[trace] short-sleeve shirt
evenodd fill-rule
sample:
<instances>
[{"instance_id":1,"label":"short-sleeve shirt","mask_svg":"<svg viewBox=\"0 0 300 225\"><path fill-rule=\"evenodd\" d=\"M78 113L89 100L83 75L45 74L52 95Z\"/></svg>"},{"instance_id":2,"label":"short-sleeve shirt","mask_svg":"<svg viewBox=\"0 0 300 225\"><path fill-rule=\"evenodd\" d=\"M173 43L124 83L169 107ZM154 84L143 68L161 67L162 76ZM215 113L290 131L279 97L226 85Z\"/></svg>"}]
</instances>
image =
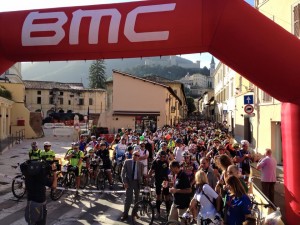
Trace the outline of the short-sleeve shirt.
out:
<instances>
[{"instance_id":1,"label":"short-sleeve shirt","mask_svg":"<svg viewBox=\"0 0 300 225\"><path fill-rule=\"evenodd\" d=\"M276 182L276 168L277 164L276 160L272 157L267 156L261 160L258 164L257 166L261 166L261 181L264 182Z\"/></svg>"},{"instance_id":2,"label":"short-sleeve shirt","mask_svg":"<svg viewBox=\"0 0 300 225\"><path fill-rule=\"evenodd\" d=\"M214 206L211 202L218 197L218 195L208 184L204 184L202 188L202 190L197 190L193 198L199 202L201 206L199 211L199 215L197 216L201 217L205 219L209 218L210 219L214 219L217 212ZM203 193L204 190L205 196ZM208 199L209 197L210 199L210 200Z\"/></svg>"},{"instance_id":3,"label":"short-sleeve shirt","mask_svg":"<svg viewBox=\"0 0 300 225\"><path fill-rule=\"evenodd\" d=\"M154 160L151 167L151 170L154 170L155 176L155 181L159 183L160 183L165 180L168 179L169 168L168 163L167 161L163 161L159 159L155 160Z\"/></svg>"},{"instance_id":4,"label":"short-sleeve shirt","mask_svg":"<svg viewBox=\"0 0 300 225\"><path fill-rule=\"evenodd\" d=\"M174 205L176 205L176 207L180 209L184 209L189 207L190 199L190 193L186 194L182 193L175 193L174 196ZM180 171L176 176L176 179L174 185L175 188L178 189L186 189L191 188L188 176L187 177L186 173L181 170Z\"/></svg>"},{"instance_id":5,"label":"short-sleeve shirt","mask_svg":"<svg viewBox=\"0 0 300 225\"><path fill-rule=\"evenodd\" d=\"M237 198L228 197L228 199L226 203L228 207L227 214L227 224L231 225L242 224L245 219L245 215L250 214L251 214L251 202L248 196L244 194L241 197Z\"/></svg>"},{"instance_id":6,"label":"short-sleeve shirt","mask_svg":"<svg viewBox=\"0 0 300 225\"><path fill-rule=\"evenodd\" d=\"M81 151L77 151L79 152L75 152L77 153L73 155L70 159L70 164L73 166L78 166L78 164L79 160L83 158L84 157L84 153Z\"/></svg>"}]
</instances>

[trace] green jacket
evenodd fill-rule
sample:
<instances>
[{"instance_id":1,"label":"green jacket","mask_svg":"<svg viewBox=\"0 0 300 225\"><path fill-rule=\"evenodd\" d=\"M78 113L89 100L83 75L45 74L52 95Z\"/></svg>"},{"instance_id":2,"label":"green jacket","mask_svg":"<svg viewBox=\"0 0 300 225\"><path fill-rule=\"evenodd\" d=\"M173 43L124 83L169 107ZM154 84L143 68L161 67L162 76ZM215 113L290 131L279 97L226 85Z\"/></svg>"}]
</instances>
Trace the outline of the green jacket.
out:
<instances>
[{"instance_id":1,"label":"green jacket","mask_svg":"<svg viewBox=\"0 0 300 225\"><path fill-rule=\"evenodd\" d=\"M40 149L35 149L37 150L30 149L29 152L29 159L32 160L36 160L41 159L41 154L42 150Z\"/></svg>"},{"instance_id":2,"label":"green jacket","mask_svg":"<svg viewBox=\"0 0 300 225\"><path fill-rule=\"evenodd\" d=\"M41 159L48 161L53 161L55 158L55 152L52 150L47 151L47 153L44 149L42 152L41 150Z\"/></svg>"}]
</instances>

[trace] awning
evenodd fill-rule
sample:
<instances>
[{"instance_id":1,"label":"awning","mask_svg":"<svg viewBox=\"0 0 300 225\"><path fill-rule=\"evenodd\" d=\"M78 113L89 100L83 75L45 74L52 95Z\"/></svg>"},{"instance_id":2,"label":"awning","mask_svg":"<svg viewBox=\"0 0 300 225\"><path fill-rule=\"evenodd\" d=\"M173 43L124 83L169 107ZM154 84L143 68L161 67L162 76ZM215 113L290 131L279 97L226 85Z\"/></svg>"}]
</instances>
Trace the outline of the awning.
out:
<instances>
[{"instance_id":1,"label":"awning","mask_svg":"<svg viewBox=\"0 0 300 225\"><path fill-rule=\"evenodd\" d=\"M160 112L158 111L114 111L113 114L113 116L121 116L119 115L128 116L147 116L145 115L154 116L160 116Z\"/></svg>"}]
</instances>

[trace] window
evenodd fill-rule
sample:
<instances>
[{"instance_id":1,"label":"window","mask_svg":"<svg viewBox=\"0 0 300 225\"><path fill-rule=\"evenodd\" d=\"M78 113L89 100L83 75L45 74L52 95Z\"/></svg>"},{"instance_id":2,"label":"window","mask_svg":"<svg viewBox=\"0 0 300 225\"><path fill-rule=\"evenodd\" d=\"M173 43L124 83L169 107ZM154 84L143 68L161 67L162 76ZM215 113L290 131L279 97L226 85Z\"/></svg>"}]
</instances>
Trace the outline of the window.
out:
<instances>
[{"instance_id":1,"label":"window","mask_svg":"<svg viewBox=\"0 0 300 225\"><path fill-rule=\"evenodd\" d=\"M82 98L78 100L78 105L84 105L84 98L83 100Z\"/></svg>"},{"instance_id":2,"label":"window","mask_svg":"<svg viewBox=\"0 0 300 225\"><path fill-rule=\"evenodd\" d=\"M63 105L63 98L59 98L60 105Z\"/></svg>"},{"instance_id":3,"label":"window","mask_svg":"<svg viewBox=\"0 0 300 225\"><path fill-rule=\"evenodd\" d=\"M300 18L300 4L299 4L295 6L293 10L294 30L293 28L294 32L294 35L299 38L300 36L300 20L299 22Z\"/></svg>"},{"instance_id":4,"label":"window","mask_svg":"<svg viewBox=\"0 0 300 225\"><path fill-rule=\"evenodd\" d=\"M37 91L37 95L41 95L41 91Z\"/></svg>"},{"instance_id":5,"label":"window","mask_svg":"<svg viewBox=\"0 0 300 225\"><path fill-rule=\"evenodd\" d=\"M63 96L63 92L60 92L60 96Z\"/></svg>"},{"instance_id":6,"label":"window","mask_svg":"<svg viewBox=\"0 0 300 225\"><path fill-rule=\"evenodd\" d=\"M53 97L50 97L49 100L49 104L54 104L54 100Z\"/></svg>"},{"instance_id":7,"label":"window","mask_svg":"<svg viewBox=\"0 0 300 225\"><path fill-rule=\"evenodd\" d=\"M68 100L68 105L71 105L71 100Z\"/></svg>"},{"instance_id":8,"label":"window","mask_svg":"<svg viewBox=\"0 0 300 225\"><path fill-rule=\"evenodd\" d=\"M89 98L89 105L93 105L93 98Z\"/></svg>"},{"instance_id":9,"label":"window","mask_svg":"<svg viewBox=\"0 0 300 225\"><path fill-rule=\"evenodd\" d=\"M37 97L37 104L41 104L41 97Z\"/></svg>"},{"instance_id":10,"label":"window","mask_svg":"<svg viewBox=\"0 0 300 225\"><path fill-rule=\"evenodd\" d=\"M271 96L265 92L263 90L262 93L262 101L263 103L267 103L272 101L272 96Z\"/></svg>"}]
</instances>

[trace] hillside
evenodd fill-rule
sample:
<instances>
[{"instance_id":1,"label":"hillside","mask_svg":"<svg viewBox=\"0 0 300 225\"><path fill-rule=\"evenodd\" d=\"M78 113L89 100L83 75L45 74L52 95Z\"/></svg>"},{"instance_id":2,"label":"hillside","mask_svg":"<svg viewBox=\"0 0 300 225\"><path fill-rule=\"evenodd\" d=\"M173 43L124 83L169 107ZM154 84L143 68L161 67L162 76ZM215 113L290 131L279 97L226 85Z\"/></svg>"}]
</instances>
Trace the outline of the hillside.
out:
<instances>
[{"instance_id":1,"label":"hillside","mask_svg":"<svg viewBox=\"0 0 300 225\"><path fill-rule=\"evenodd\" d=\"M24 80L40 80L45 81L74 82L83 82L84 86L88 86L89 81L88 80L89 68L92 61L61 61L57 62L42 62L26 63L22 63L22 76ZM145 65L145 61L148 59L155 63L165 62L170 57L167 56L163 57L158 57L144 58L118 59L113 59L105 60L106 68L106 73L108 78L112 76L112 70L114 69L126 72L131 72L133 68L138 67ZM182 64L192 64L192 62L186 59L180 57L176 57L176 62ZM183 77L186 74L182 74Z\"/></svg>"}]
</instances>

